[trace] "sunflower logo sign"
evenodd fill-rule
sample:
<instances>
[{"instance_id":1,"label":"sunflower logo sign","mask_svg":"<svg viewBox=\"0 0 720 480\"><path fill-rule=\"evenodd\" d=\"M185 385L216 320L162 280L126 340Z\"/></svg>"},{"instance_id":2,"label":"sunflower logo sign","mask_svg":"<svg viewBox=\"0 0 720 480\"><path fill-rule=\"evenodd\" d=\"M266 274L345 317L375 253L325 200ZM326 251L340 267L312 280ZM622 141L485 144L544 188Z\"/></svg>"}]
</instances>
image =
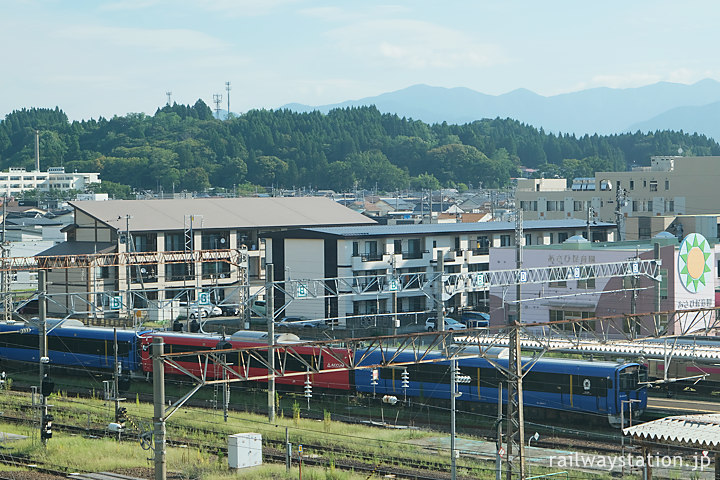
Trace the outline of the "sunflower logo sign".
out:
<instances>
[{"instance_id":1,"label":"sunflower logo sign","mask_svg":"<svg viewBox=\"0 0 720 480\"><path fill-rule=\"evenodd\" d=\"M680 246L678 258L678 269L680 281L685 288L692 293L696 293L701 289L706 286L711 270L711 251L708 242L704 236L696 233L692 233L685 237Z\"/></svg>"}]
</instances>

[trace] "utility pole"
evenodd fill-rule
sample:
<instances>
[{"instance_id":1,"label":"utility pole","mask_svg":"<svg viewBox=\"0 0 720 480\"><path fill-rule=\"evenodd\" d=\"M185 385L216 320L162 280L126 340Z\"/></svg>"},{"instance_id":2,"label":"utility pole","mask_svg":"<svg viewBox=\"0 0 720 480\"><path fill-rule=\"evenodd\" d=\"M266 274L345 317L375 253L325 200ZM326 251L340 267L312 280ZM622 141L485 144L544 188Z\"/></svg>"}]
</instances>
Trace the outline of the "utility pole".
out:
<instances>
[{"instance_id":1,"label":"utility pole","mask_svg":"<svg viewBox=\"0 0 720 480\"><path fill-rule=\"evenodd\" d=\"M521 284L517 281L516 290L516 309L515 318L513 319L508 309L509 353L508 399L507 404L508 411L507 458L507 480L520 479L525 480L524 427L524 418L522 380L522 367L520 333L521 323ZM523 225L522 210L518 208L516 212L515 238L516 256L516 267L519 271L522 267L522 253Z\"/></svg>"},{"instance_id":2,"label":"utility pole","mask_svg":"<svg viewBox=\"0 0 720 480\"><path fill-rule=\"evenodd\" d=\"M118 347L117 336L117 330L114 326L113 330L114 338L114 371L113 375L114 385L114 391L113 396L115 411L115 422L120 424L119 419L119 377Z\"/></svg>"},{"instance_id":3,"label":"utility pole","mask_svg":"<svg viewBox=\"0 0 720 480\"><path fill-rule=\"evenodd\" d=\"M621 182L618 180L616 183L616 207L615 212L618 235L618 241L623 241L623 215L622 208L624 205L625 195L623 190L621 187Z\"/></svg>"},{"instance_id":4,"label":"utility pole","mask_svg":"<svg viewBox=\"0 0 720 480\"><path fill-rule=\"evenodd\" d=\"M661 296L662 278L655 282L655 305L654 312L660 312L661 308ZM660 327L660 314L656 313L654 321L655 327L656 335L661 335ZM654 243L654 258L658 263L660 260L660 247L659 243ZM667 372L667 368L663 371Z\"/></svg>"},{"instance_id":5,"label":"utility pole","mask_svg":"<svg viewBox=\"0 0 720 480\"><path fill-rule=\"evenodd\" d=\"M275 370L275 364L274 347L275 343L274 324L275 309L274 306L274 275L273 264L270 263L266 265L266 283L265 287L266 299L266 315L268 334L268 371L269 375L268 380L268 419L271 423L275 421L275 380L274 376Z\"/></svg>"},{"instance_id":6,"label":"utility pole","mask_svg":"<svg viewBox=\"0 0 720 480\"><path fill-rule=\"evenodd\" d=\"M154 337L152 345L153 371L153 387L154 409L153 421L154 427L154 480L166 480L166 431L164 411L165 400L164 377L164 363L162 359L164 352L164 343L162 337Z\"/></svg>"},{"instance_id":7,"label":"utility pole","mask_svg":"<svg viewBox=\"0 0 720 480\"><path fill-rule=\"evenodd\" d=\"M40 295L38 300L39 318L39 356L40 362L39 367L40 379L41 401L40 415L41 419L40 423L41 427L40 437L43 445L46 445L48 437L46 428L48 416L48 412L47 395L49 394L44 387L47 383L46 376L47 378L46 366L49 362L48 354L47 333L47 313L46 280L47 270L38 270L38 288Z\"/></svg>"},{"instance_id":8,"label":"utility pole","mask_svg":"<svg viewBox=\"0 0 720 480\"><path fill-rule=\"evenodd\" d=\"M456 437L456 397L458 396L457 391L456 377L457 373L457 361L454 357L451 361L450 389L451 393L450 397L451 405L451 437L450 441L451 459L451 480L456 480L456 447L455 443Z\"/></svg>"},{"instance_id":9,"label":"utility pole","mask_svg":"<svg viewBox=\"0 0 720 480\"><path fill-rule=\"evenodd\" d=\"M227 95L227 117L229 120L230 112L230 98L231 82L227 81L225 83Z\"/></svg>"},{"instance_id":10,"label":"utility pole","mask_svg":"<svg viewBox=\"0 0 720 480\"><path fill-rule=\"evenodd\" d=\"M593 220L594 210L594 208L590 205L590 201L588 201L587 211L586 232L586 237L589 242L592 242L591 233L591 224Z\"/></svg>"},{"instance_id":11,"label":"utility pole","mask_svg":"<svg viewBox=\"0 0 720 480\"><path fill-rule=\"evenodd\" d=\"M496 423L497 424L496 429L496 480L501 480L501 475L502 459L501 455L502 441L502 413L503 409L502 405L502 382L498 382L498 411Z\"/></svg>"},{"instance_id":12,"label":"utility pole","mask_svg":"<svg viewBox=\"0 0 720 480\"><path fill-rule=\"evenodd\" d=\"M5 322L9 322L12 318L13 305L11 291L11 273L8 269L3 268L2 274L2 291L3 317ZM6 212L6 207L8 196L3 196L2 213L2 242L0 245L1 253L3 260L3 267L6 261L5 259L11 256L10 254L9 243L6 238L6 221L7 217Z\"/></svg>"},{"instance_id":13,"label":"utility pole","mask_svg":"<svg viewBox=\"0 0 720 480\"><path fill-rule=\"evenodd\" d=\"M436 289L437 302L436 309L436 330L439 332L445 331L444 310L443 291L444 259L444 253L441 249L436 252L436 266L437 270ZM446 348L444 344L442 348Z\"/></svg>"},{"instance_id":14,"label":"utility pole","mask_svg":"<svg viewBox=\"0 0 720 480\"><path fill-rule=\"evenodd\" d=\"M126 296L127 300L126 310L127 310L128 319L130 319L132 312L131 272L131 266L128 262L125 267L126 282L127 292ZM127 213L125 216L126 222L126 233L125 238L126 252L130 253L131 249L132 239L130 234L129 225L129 220L133 217ZM134 326L134 320L133 323Z\"/></svg>"}]
</instances>

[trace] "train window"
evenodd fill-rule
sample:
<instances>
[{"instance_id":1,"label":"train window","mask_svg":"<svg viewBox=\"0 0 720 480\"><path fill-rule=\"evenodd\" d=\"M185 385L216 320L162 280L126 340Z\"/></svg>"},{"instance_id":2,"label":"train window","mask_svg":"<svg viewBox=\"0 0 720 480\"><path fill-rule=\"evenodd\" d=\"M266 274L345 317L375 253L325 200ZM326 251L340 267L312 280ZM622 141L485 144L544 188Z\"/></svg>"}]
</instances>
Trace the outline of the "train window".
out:
<instances>
[{"instance_id":1,"label":"train window","mask_svg":"<svg viewBox=\"0 0 720 480\"><path fill-rule=\"evenodd\" d=\"M284 356L285 364L284 362L285 371L299 372L307 370L307 365L300 360L296 355L290 355L287 351L280 354ZM318 366L320 361L318 356L310 354L301 354L300 356L303 360L309 364L314 367Z\"/></svg>"},{"instance_id":2,"label":"train window","mask_svg":"<svg viewBox=\"0 0 720 480\"><path fill-rule=\"evenodd\" d=\"M639 381L645 381L647 374L646 370L638 367L640 366L635 365L626 368L619 373L619 389L622 391L634 390L638 388Z\"/></svg>"}]
</instances>

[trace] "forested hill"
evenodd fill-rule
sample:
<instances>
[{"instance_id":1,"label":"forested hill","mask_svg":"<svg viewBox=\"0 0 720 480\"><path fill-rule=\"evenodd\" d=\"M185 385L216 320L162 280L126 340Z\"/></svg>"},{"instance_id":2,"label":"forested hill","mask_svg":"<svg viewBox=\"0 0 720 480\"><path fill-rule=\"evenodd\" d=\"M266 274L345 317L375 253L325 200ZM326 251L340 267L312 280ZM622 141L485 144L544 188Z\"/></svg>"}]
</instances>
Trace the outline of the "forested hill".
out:
<instances>
[{"instance_id":1,"label":"forested hill","mask_svg":"<svg viewBox=\"0 0 720 480\"><path fill-rule=\"evenodd\" d=\"M34 130L41 131L41 169L63 165L67 171L100 172L104 183L128 185L134 189L153 189L202 191L210 187L232 188L243 184L286 187L303 186L341 191L361 187L392 191L398 189L464 185L502 186L517 174L520 165L537 170L546 176L591 176L595 170L624 170L631 164L648 165L650 155L672 155L681 147L686 155L720 155L720 145L706 137L674 132L639 133L605 136L552 135L510 119L484 120L462 125L429 124L379 112L374 106L333 110L326 114L257 110L222 121L214 119L210 108L200 99L192 106L174 104L158 110L153 116L140 114L71 123L61 109L31 109L12 112L0 124L0 167L34 167Z\"/></svg>"}]
</instances>

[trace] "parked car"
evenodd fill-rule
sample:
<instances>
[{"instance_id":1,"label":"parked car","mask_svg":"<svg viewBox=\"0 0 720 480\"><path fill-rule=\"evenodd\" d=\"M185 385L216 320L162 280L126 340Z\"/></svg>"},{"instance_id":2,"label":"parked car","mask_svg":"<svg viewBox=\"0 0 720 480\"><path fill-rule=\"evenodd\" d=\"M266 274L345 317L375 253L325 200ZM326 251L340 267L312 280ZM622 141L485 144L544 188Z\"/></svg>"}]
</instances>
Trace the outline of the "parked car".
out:
<instances>
[{"instance_id":1,"label":"parked car","mask_svg":"<svg viewBox=\"0 0 720 480\"><path fill-rule=\"evenodd\" d=\"M221 304L217 306L221 309L221 311L223 316L237 316L239 313L239 309L238 305L226 304Z\"/></svg>"},{"instance_id":2,"label":"parked car","mask_svg":"<svg viewBox=\"0 0 720 480\"><path fill-rule=\"evenodd\" d=\"M485 328L489 327L490 322L490 318L489 314L483 312L471 311L464 311L461 315L460 321L465 324L469 328Z\"/></svg>"},{"instance_id":3,"label":"parked car","mask_svg":"<svg viewBox=\"0 0 720 480\"><path fill-rule=\"evenodd\" d=\"M266 315L266 301L257 299L252 301L250 308L251 312L251 316L258 316L262 317Z\"/></svg>"},{"instance_id":4,"label":"parked car","mask_svg":"<svg viewBox=\"0 0 720 480\"><path fill-rule=\"evenodd\" d=\"M449 317L445 317L445 331L451 331L467 329L467 327L465 324L461 323L456 320ZM437 320L434 316L426 320L425 329L430 332L437 331Z\"/></svg>"},{"instance_id":5,"label":"parked car","mask_svg":"<svg viewBox=\"0 0 720 480\"><path fill-rule=\"evenodd\" d=\"M317 328L325 325L324 319L314 319L312 320L301 317L293 316L287 316L282 318L282 321L276 322L276 326L279 326L289 328Z\"/></svg>"},{"instance_id":6,"label":"parked car","mask_svg":"<svg viewBox=\"0 0 720 480\"><path fill-rule=\"evenodd\" d=\"M221 308L215 305L198 305L194 303L189 305L181 303L180 306L186 308L188 312L187 317L191 319L213 317L217 316L221 316L223 312Z\"/></svg>"}]
</instances>

